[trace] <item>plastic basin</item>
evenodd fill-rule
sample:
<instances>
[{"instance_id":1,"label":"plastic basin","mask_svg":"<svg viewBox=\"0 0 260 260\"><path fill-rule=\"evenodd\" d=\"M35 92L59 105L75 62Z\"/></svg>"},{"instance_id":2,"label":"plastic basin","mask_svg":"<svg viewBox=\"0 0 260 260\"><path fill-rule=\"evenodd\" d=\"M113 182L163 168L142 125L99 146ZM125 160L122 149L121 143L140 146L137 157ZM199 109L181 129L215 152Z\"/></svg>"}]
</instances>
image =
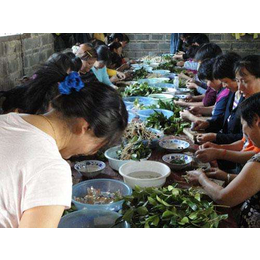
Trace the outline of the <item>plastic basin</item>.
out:
<instances>
[{"instance_id":1,"label":"plastic basin","mask_svg":"<svg viewBox=\"0 0 260 260\"><path fill-rule=\"evenodd\" d=\"M129 228L130 226L126 221L115 226L114 226L116 219L122 216L118 213L112 211L106 210L89 210L83 209L85 210L80 210L66 215L62 217L59 223L58 228L108 228L112 227L119 228Z\"/></svg>"},{"instance_id":2,"label":"plastic basin","mask_svg":"<svg viewBox=\"0 0 260 260\"><path fill-rule=\"evenodd\" d=\"M75 205L78 210L84 209L95 210L104 210L119 211L122 207L123 200L108 204L89 204L78 202L74 200L74 197L84 197L87 193L87 189L92 187L95 189L99 189L103 192L115 192L119 190L122 195L122 196L131 195L132 191L130 187L123 182L121 181L110 179L92 179L94 180L90 180L82 182L81 182L73 186L72 191L72 201Z\"/></svg>"}]
</instances>

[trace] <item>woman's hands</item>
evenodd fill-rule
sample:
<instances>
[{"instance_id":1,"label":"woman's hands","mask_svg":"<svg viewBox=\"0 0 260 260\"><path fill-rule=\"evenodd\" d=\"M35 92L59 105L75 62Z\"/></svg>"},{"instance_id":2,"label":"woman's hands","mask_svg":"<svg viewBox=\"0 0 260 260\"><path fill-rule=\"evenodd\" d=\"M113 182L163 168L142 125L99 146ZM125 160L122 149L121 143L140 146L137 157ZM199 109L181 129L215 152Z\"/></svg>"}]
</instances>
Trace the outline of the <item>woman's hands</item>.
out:
<instances>
[{"instance_id":1,"label":"woman's hands","mask_svg":"<svg viewBox=\"0 0 260 260\"><path fill-rule=\"evenodd\" d=\"M207 142L205 143L200 146L199 145L199 149L203 149L210 148L220 149L220 145L215 144L211 142Z\"/></svg>"},{"instance_id":2,"label":"woman's hands","mask_svg":"<svg viewBox=\"0 0 260 260\"><path fill-rule=\"evenodd\" d=\"M191 82L187 82L187 85L186 83L187 88L192 89L197 89L199 86L195 83Z\"/></svg>"},{"instance_id":3,"label":"woman's hands","mask_svg":"<svg viewBox=\"0 0 260 260\"><path fill-rule=\"evenodd\" d=\"M195 115L197 115L201 114L201 107L199 106L193 106L189 108L189 112L190 112Z\"/></svg>"},{"instance_id":4,"label":"woman's hands","mask_svg":"<svg viewBox=\"0 0 260 260\"><path fill-rule=\"evenodd\" d=\"M197 159L204 163L209 162L210 162L217 159L221 159L221 155L224 151L223 149L207 148L208 149L203 149L196 151L195 155Z\"/></svg>"},{"instance_id":5,"label":"woman's hands","mask_svg":"<svg viewBox=\"0 0 260 260\"><path fill-rule=\"evenodd\" d=\"M198 121L194 122L194 124L191 130L195 131L204 130L209 127L209 123L208 121L200 120L196 120Z\"/></svg>"},{"instance_id":6,"label":"woman's hands","mask_svg":"<svg viewBox=\"0 0 260 260\"><path fill-rule=\"evenodd\" d=\"M216 141L216 135L218 134L214 133L208 133L206 134L198 134L196 137L197 142L200 144L202 144L208 142Z\"/></svg>"},{"instance_id":7,"label":"woman's hands","mask_svg":"<svg viewBox=\"0 0 260 260\"><path fill-rule=\"evenodd\" d=\"M178 105L183 107L187 107L188 106L186 101L180 100L174 100L174 103Z\"/></svg>"},{"instance_id":8,"label":"woman's hands","mask_svg":"<svg viewBox=\"0 0 260 260\"><path fill-rule=\"evenodd\" d=\"M177 66L182 67L184 66L184 61L179 61L178 63L177 61Z\"/></svg>"},{"instance_id":9,"label":"woman's hands","mask_svg":"<svg viewBox=\"0 0 260 260\"><path fill-rule=\"evenodd\" d=\"M120 80L124 80L126 77L125 73L119 71L118 70L116 75Z\"/></svg>"},{"instance_id":10,"label":"woman's hands","mask_svg":"<svg viewBox=\"0 0 260 260\"><path fill-rule=\"evenodd\" d=\"M210 169L205 173L207 177L219 180L226 181L227 181L227 177L228 173L225 173L227 172L221 170L218 168L212 168Z\"/></svg>"},{"instance_id":11,"label":"woman's hands","mask_svg":"<svg viewBox=\"0 0 260 260\"><path fill-rule=\"evenodd\" d=\"M205 176L206 176L204 172L202 170L198 169L198 170L191 171L187 171L187 175L189 182L190 182L194 185L198 185L200 184L199 179Z\"/></svg>"},{"instance_id":12,"label":"woman's hands","mask_svg":"<svg viewBox=\"0 0 260 260\"><path fill-rule=\"evenodd\" d=\"M180 116L182 119L191 121L192 114L187 110L183 110L185 111L180 111Z\"/></svg>"},{"instance_id":13,"label":"woman's hands","mask_svg":"<svg viewBox=\"0 0 260 260\"><path fill-rule=\"evenodd\" d=\"M184 99L186 102L192 102L193 100L193 96L189 94L190 95L186 95L188 96Z\"/></svg>"},{"instance_id":14,"label":"woman's hands","mask_svg":"<svg viewBox=\"0 0 260 260\"><path fill-rule=\"evenodd\" d=\"M183 54L176 54L171 58L174 59L183 59Z\"/></svg>"}]
</instances>

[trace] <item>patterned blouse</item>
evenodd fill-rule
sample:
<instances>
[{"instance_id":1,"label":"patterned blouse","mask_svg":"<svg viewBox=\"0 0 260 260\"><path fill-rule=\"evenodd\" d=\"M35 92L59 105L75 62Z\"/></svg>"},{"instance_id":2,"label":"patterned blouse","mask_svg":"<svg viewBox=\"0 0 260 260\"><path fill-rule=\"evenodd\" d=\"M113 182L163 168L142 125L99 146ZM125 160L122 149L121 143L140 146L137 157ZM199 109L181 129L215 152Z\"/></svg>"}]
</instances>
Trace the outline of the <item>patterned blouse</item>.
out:
<instances>
[{"instance_id":1,"label":"patterned blouse","mask_svg":"<svg viewBox=\"0 0 260 260\"><path fill-rule=\"evenodd\" d=\"M241 212L240 217L239 226L243 228L260 228L260 192L259 192L253 196L249 199L244 202L241 208ZM256 162L260 163L260 153L259 153L255 155L247 162Z\"/></svg>"}]
</instances>

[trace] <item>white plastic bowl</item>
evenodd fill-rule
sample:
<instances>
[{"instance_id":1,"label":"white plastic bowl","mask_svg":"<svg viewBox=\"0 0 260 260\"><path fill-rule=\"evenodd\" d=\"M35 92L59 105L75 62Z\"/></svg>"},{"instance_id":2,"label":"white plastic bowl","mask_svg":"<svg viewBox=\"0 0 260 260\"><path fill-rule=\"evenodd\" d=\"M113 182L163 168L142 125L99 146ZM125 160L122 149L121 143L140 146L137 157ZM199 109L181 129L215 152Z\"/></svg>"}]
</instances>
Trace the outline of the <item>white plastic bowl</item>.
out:
<instances>
[{"instance_id":1,"label":"white plastic bowl","mask_svg":"<svg viewBox=\"0 0 260 260\"><path fill-rule=\"evenodd\" d=\"M132 161L122 165L119 169L119 173L123 178L124 182L130 186L131 188L135 188L136 184L137 185L144 188L147 187L162 187L166 181L166 179L171 173L171 172L170 168L166 165L162 163L155 161L142 161L138 162L134 161ZM151 172L155 173L161 177L153 178L142 178L142 179L130 176L128 175L133 173L142 172L140 171L147 172Z\"/></svg>"},{"instance_id":2,"label":"white plastic bowl","mask_svg":"<svg viewBox=\"0 0 260 260\"><path fill-rule=\"evenodd\" d=\"M151 94L147 97L153 98L155 101L156 102L158 103L160 99L161 100L167 102L171 102L173 98L173 95L169 94L165 94L161 93L159 94Z\"/></svg>"},{"instance_id":3,"label":"white plastic bowl","mask_svg":"<svg viewBox=\"0 0 260 260\"><path fill-rule=\"evenodd\" d=\"M106 151L104 155L108 159L110 167L115 170L118 171L121 166L129 162L131 162L134 160L122 160L116 159L117 157L117 153L116 153L120 148L121 150L121 146L120 145L111 148L107 150ZM141 161L148 160L150 158L151 154L150 154L145 158L141 159Z\"/></svg>"}]
</instances>

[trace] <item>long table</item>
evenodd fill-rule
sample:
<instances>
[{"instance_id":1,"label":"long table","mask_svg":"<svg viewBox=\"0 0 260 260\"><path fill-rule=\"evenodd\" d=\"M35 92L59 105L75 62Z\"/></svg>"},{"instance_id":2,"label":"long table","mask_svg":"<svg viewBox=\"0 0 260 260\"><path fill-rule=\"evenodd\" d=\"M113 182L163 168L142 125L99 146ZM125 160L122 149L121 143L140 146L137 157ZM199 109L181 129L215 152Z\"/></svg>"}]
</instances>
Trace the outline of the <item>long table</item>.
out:
<instances>
[{"instance_id":1,"label":"long table","mask_svg":"<svg viewBox=\"0 0 260 260\"><path fill-rule=\"evenodd\" d=\"M174 183L178 183L178 186L182 188L190 188L191 186L183 177L186 171L175 171L171 170L171 174L167 179L165 185L166 186ZM238 209L224 208L217 209L222 213L230 215L228 219L221 222L220 227L224 228L230 227L228 228L233 228L237 227L236 222L234 216ZM111 168L106 161L106 167L103 172L94 178L105 178L121 180L123 179L119 173ZM152 154L149 160L157 161L163 163L162 156L170 153L159 147L155 148L157 149L153 149ZM198 145L194 144L186 135L182 135L175 138L177 138L189 142L190 146L187 152L190 153L194 153L198 149ZM73 180L73 184L76 184L80 182L88 179L83 176L79 173L72 167ZM78 158L78 161L84 160L90 158L84 157L80 157L82 158ZM174 136L169 136L166 138L171 138Z\"/></svg>"}]
</instances>

